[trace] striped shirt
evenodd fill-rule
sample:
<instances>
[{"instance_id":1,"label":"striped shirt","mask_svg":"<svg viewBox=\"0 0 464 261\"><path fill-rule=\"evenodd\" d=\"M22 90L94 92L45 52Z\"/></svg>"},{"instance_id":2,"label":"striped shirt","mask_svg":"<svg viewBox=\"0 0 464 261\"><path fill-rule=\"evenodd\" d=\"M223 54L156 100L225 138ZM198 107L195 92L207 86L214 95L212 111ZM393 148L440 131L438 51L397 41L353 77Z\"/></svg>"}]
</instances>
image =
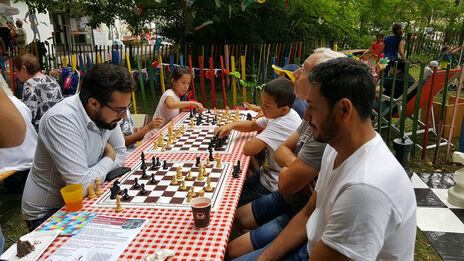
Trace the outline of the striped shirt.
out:
<instances>
[{"instance_id":1,"label":"striped shirt","mask_svg":"<svg viewBox=\"0 0 464 261\"><path fill-rule=\"evenodd\" d=\"M59 189L71 184L83 184L84 197L87 193L87 188L98 176L103 183L108 172L123 164L126 154L126 150L123 136L119 128L111 130L99 129L87 114L80 100L78 95L67 98L53 107L44 114L40 122L40 128L38 142L32 167L27 179L22 199L22 211L26 220L33 220L41 218L51 209L63 207L64 203ZM107 141L112 145L116 153L115 162L108 157L102 158Z\"/></svg>"}]
</instances>

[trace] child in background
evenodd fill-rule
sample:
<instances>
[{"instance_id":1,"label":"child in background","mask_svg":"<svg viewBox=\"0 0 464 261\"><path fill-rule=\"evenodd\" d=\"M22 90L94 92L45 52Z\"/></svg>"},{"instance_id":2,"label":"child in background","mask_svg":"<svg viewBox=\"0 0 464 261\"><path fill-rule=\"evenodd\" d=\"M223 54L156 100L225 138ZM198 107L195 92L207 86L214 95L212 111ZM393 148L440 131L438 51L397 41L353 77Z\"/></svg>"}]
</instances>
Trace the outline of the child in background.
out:
<instances>
[{"instance_id":1,"label":"child in background","mask_svg":"<svg viewBox=\"0 0 464 261\"><path fill-rule=\"evenodd\" d=\"M464 49L464 46L456 46L452 48L448 45L446 45L442 47L441 52L442 53L440 57L439 69L444 70L447 68L448 64L451 64L452 60L452 55L456 52L462 49Z\"/></svg>"},{"instance_id":2,"label":"child in background","mask_svg":"<svg viewBox=\"0 0 464 261\"><path fill-rule=\"evenodd\" d=\"M125 145L129 153L137 148L137 142L142 140L145 136L145 135L153 130L157 130L164 122L164 119L160 117L155 117L146 125L138 129L133 127L134 123L131 115L128 108L127 110L127 117L122 119L119 123L120 128L123 133L125 141Z\"/></svg>"},{"instance_id":3,"label":"child in background","mask_svg":"<svg viewBox=\"0 0 464 261\"><path fill-rule=\"evenodd\" d=\"M359 57L360 59L367 58L369 67L372 67L376 65L380 57L380 54L384 46L383 39L384 41L384 35L381 33L377 33L376 37L376 41L372 43L368 50L367 50ZM372 52L371 54L367 56L368 52Z\"/></svg>"},{"instance_id":4,"label":"child in background","mask_svg":"<svg viewBox=\"0 0 464 261\"><path fill-rule=\"evenodd\" d=\"M166 90L160 99L153 118L161 117L165 119L165 122L160 127L164 126L180 113L180 109L189 106L194 106L199 112L203 112L205 110L201 103L193 101L180 101L180 97L184 95L188 89L190 84L192 75L189 68L181 66L177 66L174 70L171 75L170 82L171 84L170 89Z\"/></svg>"},{"instance_id":5,"label":"child in background","mask_svg":"<svg viewBox=\"0 0 464 261\"><path fill-rule=\"evenodd\" d=\"M297 113L291 108L294 102L295 97L293 84L289 79L279 78L271 81L266 84L261 94L262 100L261 108L264 116L256 120L230 123L215 129L215 133L222 137L229 134L233 130L245 132L263 131L254 138L246 142L242 152L246 155L255 155L265 149L265 159L261 167L252 175L246 179L239 202L239 207L258 198L277 190L278 179L280 168L276 162L274 155L275 151L297 128L301 124L301 119Z\"/></svg>"}]
</instances>

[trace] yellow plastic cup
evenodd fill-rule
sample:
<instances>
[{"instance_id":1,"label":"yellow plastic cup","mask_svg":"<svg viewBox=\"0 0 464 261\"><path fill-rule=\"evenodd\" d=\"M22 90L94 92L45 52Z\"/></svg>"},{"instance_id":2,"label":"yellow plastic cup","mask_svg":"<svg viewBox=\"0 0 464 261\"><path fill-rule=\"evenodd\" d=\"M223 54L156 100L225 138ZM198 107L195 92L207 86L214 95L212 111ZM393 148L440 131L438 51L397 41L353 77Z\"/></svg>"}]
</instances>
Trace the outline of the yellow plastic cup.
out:
<instances>
[{"instance_id":1,"label":"yellow plastic cup","mask_svg":"<svg viewBox=\"0 0 464 261\"><path fill-rule=\"evenodd\" d=\"M60 191L65 202L67 208L69 212L75 212L80 210L83 206L83 188L81 184L73 184L62 188Z\"/></svg>"}]
</instances>

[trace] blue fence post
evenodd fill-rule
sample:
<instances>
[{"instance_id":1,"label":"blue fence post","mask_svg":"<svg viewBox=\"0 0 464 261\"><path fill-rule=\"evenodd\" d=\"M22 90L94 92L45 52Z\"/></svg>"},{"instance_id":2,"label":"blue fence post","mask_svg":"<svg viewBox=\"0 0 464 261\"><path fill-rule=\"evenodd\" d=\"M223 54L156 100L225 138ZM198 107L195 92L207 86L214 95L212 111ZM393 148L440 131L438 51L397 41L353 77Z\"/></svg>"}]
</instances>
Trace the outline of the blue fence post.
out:
<instances>
[{"instance_id":1,"label":"blue fence post","mask_svg":"<svg viewBox=\"0 0 464 261\"><path fill-rule=\"evenodd\" d=\"M273 68L272 72L273 70L273 79L276 79L277 77L275 70ZM275 65L276 65L276 58L274 57L272 57L272 64Z\"/></svg>"}]
</instances>

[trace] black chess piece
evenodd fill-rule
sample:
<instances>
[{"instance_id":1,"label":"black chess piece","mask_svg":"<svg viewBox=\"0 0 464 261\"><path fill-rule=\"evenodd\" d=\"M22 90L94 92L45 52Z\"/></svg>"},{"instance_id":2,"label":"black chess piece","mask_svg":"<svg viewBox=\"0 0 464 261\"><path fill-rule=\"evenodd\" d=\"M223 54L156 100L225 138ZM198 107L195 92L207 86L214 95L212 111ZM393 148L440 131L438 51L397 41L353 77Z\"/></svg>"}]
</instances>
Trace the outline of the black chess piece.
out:
<instances>
[{"instance_id":1,"label":"black chess piece","mask_svg":"<svg viewBox=\"0 0 464 261\"><path fill-rule=\"evenodd\" d=\"M252 117L253 118L251 114L249 113L247 113L246 120L251 121L252 121Z\"/></svg>"},{"instance_id":2,"label":"black chess piece","mask_svg":"<svg viewBox=\"0 0 464 261\"><path fill-rule=\"evenodd\" d=\"M197 118L196 126L197 125L198 126L202 124L202 120L200 114Z\"/></svg>"},{"instance_id":3,"label":"black chess piece","mask_svg":"<svg viewBox=\"0 0 464 261\"><path fill-rule=\"evenodd\" d=\"M155 174L153 173L152 172L151 177L150 183L152 184L156 184Z\"/></svg>"},{"instance_id":4,"label":"black chess piece","mask_svg":"<svg viewBox=\"0 0 464 261\"><path fill-rule=\"evenodd\" d=\"M157 161L156 162L156 166L159 166L157 167L161 166L160 160L158 156L156 159Z\"/></svg>"},{"instance_id":5,"label":"black chess piece","mask_svg":"<svg viewBox=\"0 0 464 261\"><path fill-rule=\"evenodd\" d=\"M142 183L141 185L141 189L140 194L143 195L147 193L147 191L145 189L145 184Z\"/></svg>"},{"instance_id":6,"label":"black chess piece","mask_svg":"<svg viewBox=\"0 0 464 261\"><path fill-rule=\"evenodd\" d=\"M155 170L157 167L154 155L152 158L152 163L151 170Z\"/></svg>"},{"instance_id":7,"label":"black chess piece","mask_svg":"<svg viewBox=\"0 0 464 261\"><path fill-rule=\"evenodd\" d=\"M214 159L212 150L214 149L210 148L208 149L209 151L209 159L210 161L214 161L216 159Z\"/></svg>"},{"instance_id":8,"label":"black chess piece","mask_svg":"<svg viewBox=\"0 0 464 261\"><path fill-rule=\"evenodd\" d=\"M165 159L163 162L163 168L164 170L168 169L167 163Z\"/></svg>"},{"instance_id":9,"label":"black chess piece","mask_svg":"<svg viewBox=\"0 0 464 261\"><path fill-rule=\"evenodd\" d=\"M194 106L193 111L194 116L196 113L197 115L197 110Z\"/></svg>"},{"instance_id":10,"label":"black chess piece","mask_svg":"<svg viewBox=\"0 0 464 261\"><path fill-rule=\"evenodd\" d=\"M144 179L148 177L148 176L145 169L143 169L143 173L141 177L142 178Z\"/></svg>"},{"instance_id":11,"label":"black chess piece","mask_svg":"<svg viewBox=\"0 0 464 261\"><path fill-rule=\"evenodd\" d=\"M123 200L127 200L131 197L128 195L128 190L126 187L124 190L124 194L122 198Z\"/></svg>"},{"instance_id":12,"label":"black chess piece","mask_svg":"<svg viewBox=\"0 0 464 261\"><path fill-rule=\"evenodd\" d=\"M193 112L191 107L190 110L189 108L190 113L189 117L192 118L194 117Z\"/></svg>"},{"instance_id":13,"label":"black chess piece","mask_svg":"<svg viewBox=\"0 0 464 261\"><path fill-rule=\"evenodd\" d=\"M232 174L233 178L239 178L239 175L237 166L233 166L233 173Z\"/></svg>"},{"instance_id":14,"label":"black chess piece","mask_svg":"<svg viewBox=\"0 0 464 261\"><path fill-rule=\"evenodd\" d=\"M196 161L195 166L198 167L200 163L200 157L198 157L200 156L196 157Z\"/></svg>"},{"instance_id":15,"label":"black chess piece","mask_svg":"<svg viewBox=\"0 0 464 261\"><path fill-rule=\"evenodd\" d=\"M135 178L134 180L135 182L133 186L133 188L138 189L136 188L140 188L140 184L138 182L138 178Z\"/></svg>"},{"instance_id":16,"label":"black chess piece","mask_svg":"<svg viewBox=\"0 0 464 261\"><path fill-rule=\"evenodd\" d=\"M116 194L117 196L116 190L117 192L117 187L114 186L110 188L111 193L110 198L111 199L113 200L116 199Z\"/></svg>"},{"instance_id":17,"label":"black chess piece","mask_svg":"<svg viewBox=\"0 0 464 261\"><path fill-rule=\"evenodd\" d=\"M145 155L143 151L141 153L141 157L142 165L145 165Z\"/></svg>"},{"instance_id":18,"label":"black chess piece","mask_svg":"<svg viewBox=\"0 0 464 261\"><path fill-rule=\"evenodd\" d=\"M242 169L241 171L241 165L240 167L241 163L239 159L237 162L237 165L238 173L241 173Z\"/></svg>"},{"instance_id":19,"label":"black chess piece","mask_svg":"<svg viewBox=\"0 0 464 261\"><path fill-rule=\"evenodd\" d=\"M115 180L117 181L114 181L112 188L115 188L115 193L118 194L121 192L119 184L120 184L119 180Z\"/></svg>"}]
</instances>

